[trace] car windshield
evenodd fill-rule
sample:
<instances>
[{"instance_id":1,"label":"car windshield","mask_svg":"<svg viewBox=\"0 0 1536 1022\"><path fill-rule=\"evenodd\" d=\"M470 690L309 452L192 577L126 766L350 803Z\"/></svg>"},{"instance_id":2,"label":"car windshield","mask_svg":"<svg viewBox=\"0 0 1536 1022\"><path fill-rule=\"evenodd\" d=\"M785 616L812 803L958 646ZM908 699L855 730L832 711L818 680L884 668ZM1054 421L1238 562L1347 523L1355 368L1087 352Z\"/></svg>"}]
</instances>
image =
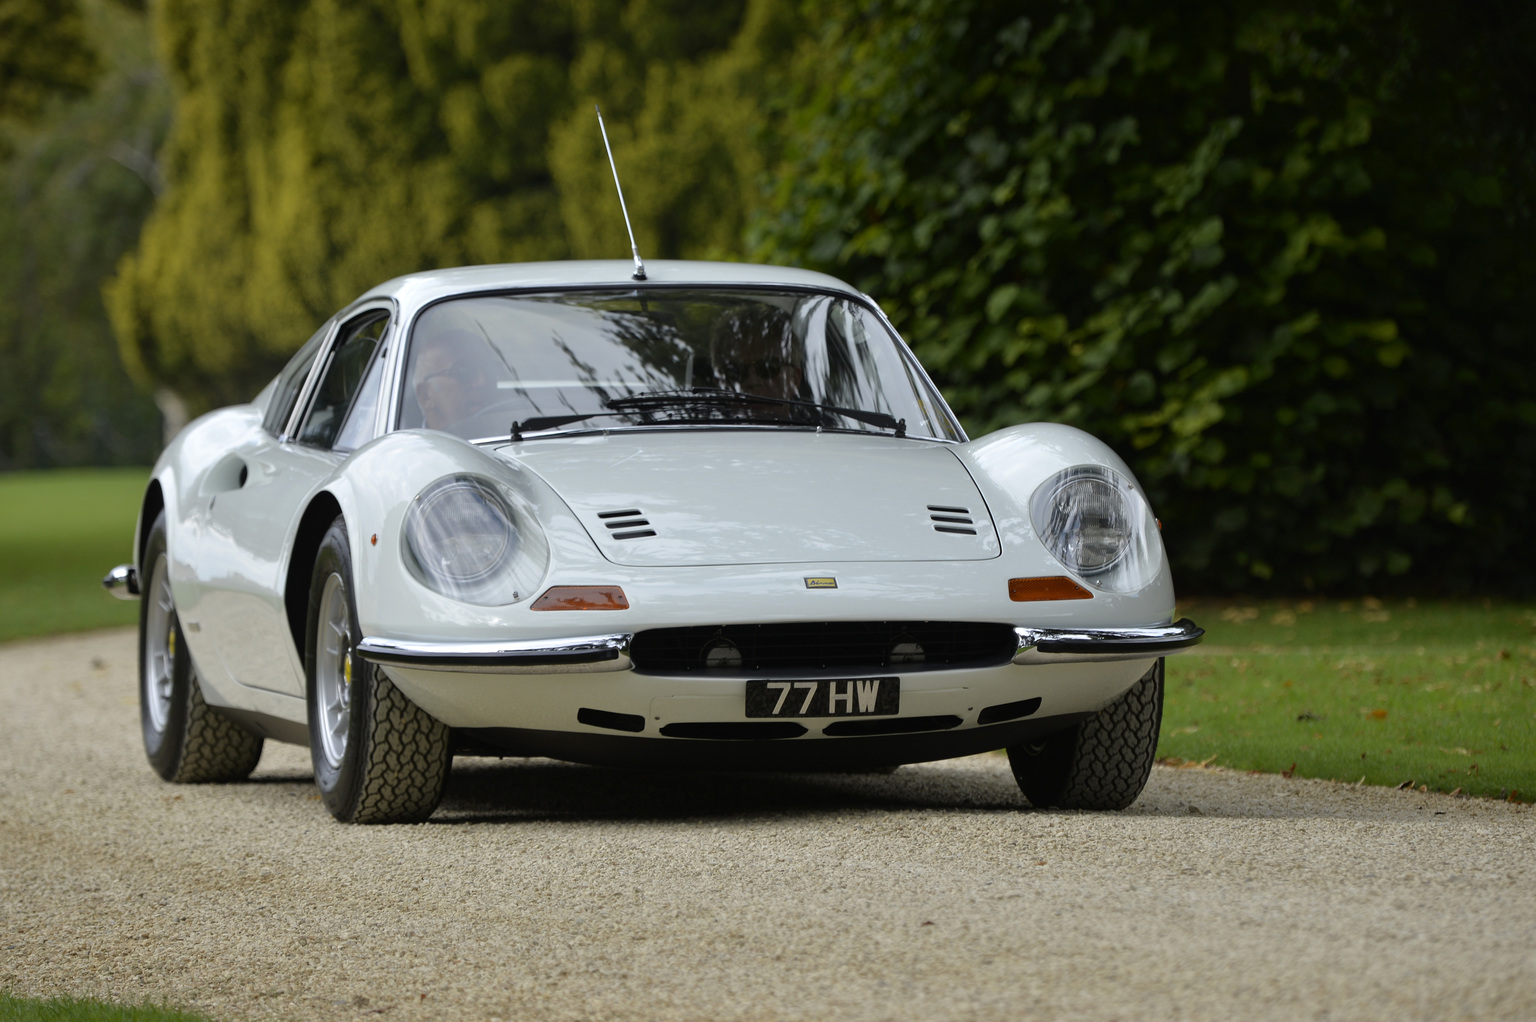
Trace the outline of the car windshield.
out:
<instances>
[{"instance_id":1,"label":"car windshield","mask_svg":"<svg viewBox=\"0 0 1536 1022\"><path fill-rule=\"evenodd\" d=\"M556 431L640 427L754 426L851 430L956 440L963 438L945 405L875 313L851 297L805 290L655 288L473 296L437 302L418 317L412 331L399 418L399 428L429 428L480 441Z\"/></svg>"}]
</instances>

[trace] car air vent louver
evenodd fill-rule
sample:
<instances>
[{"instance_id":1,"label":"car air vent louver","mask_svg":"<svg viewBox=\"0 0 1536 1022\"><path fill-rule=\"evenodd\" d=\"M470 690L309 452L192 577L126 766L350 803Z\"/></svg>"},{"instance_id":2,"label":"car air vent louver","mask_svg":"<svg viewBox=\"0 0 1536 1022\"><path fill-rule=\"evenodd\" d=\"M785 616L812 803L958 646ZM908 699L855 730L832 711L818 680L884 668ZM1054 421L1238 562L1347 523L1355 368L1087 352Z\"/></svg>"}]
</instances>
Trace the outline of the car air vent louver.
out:
<instances>
[{"instance_id":1,"label":"car air vent louver","mask_svg":"<svg viewBox=\"0 0 1536 1022\"><path fill-rule=\"evenodd\" d=\"M974 622L878 621L874 622L817 622L774 624L731 624L645 630L635 634L630 653L635 668L642 672L669 674L699 672L733 673L798 669L850 672L901 672L1007 664L1017 651L1018 639L1012 625Z\"/></svg>"},{"instance_id":2,"label":"car air vent louver","mask_svg":"<svg viewBox=\"0 0 1536 1022\"><path fill-rule=\"evenodd\" d=\"M597 516L609 531L610 537L617 540L631 539L656 536L655 532L641 510L637 509L622 509L599 512Z\"/></svg>"},{"instance_id":3,"label":"car air vent louver","mask_svg":"<svg viewBox=\"0 0 1536 1022\"><path fill-rule=\"evenodd\" d=\"M969 535L977 535L974 521L968 508L928 505L927 509L930 513L930 517L936 532Z\"/></svg>"}]
</instances>

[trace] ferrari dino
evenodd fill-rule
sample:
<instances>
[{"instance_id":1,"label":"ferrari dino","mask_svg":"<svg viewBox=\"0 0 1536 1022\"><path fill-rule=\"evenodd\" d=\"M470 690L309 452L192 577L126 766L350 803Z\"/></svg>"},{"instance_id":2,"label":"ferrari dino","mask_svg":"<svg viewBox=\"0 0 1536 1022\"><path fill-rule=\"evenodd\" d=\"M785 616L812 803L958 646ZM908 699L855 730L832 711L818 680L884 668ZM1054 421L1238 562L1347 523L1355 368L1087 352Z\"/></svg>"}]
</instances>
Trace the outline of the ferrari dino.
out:
<instances>
[{"instance_id":1,"label":"ferrari dino","mask_svg":"<svg viewBox=\"0 0 1536 1022\"><path fill-rule=\"evenodd\" d=\"M323 803L339 821L421 821L437 807L455 754L538 756L595 764L721 769L865 770L1006 748L1022 791L1034 806L1123 809L1141 793L1152 764L1161 716L1164 657L1200 641L1194 623L1174 620L1174 590L1154 513L1131 470L1104 444L1069 426L1035 422L971 440L874 301L830 276L769 266L655 262L641 281L623 261L469 267L415 274L376 286L325 323L251 403L209 413L189 426L162 453L143 498L131 561L105 578L115 595L140 599L140 720L149 763L170 782L232 781L250 774L267 739L308 745Z\"/></svg>"}]
</instances>

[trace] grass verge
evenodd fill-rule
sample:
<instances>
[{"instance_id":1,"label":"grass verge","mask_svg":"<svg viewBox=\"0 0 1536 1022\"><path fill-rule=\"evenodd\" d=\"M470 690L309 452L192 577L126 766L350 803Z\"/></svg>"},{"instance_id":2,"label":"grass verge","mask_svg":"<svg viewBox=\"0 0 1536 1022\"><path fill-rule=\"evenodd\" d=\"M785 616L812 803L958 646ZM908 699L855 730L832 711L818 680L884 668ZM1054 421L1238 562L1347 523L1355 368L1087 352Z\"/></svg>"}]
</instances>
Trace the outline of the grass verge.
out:
<instances>
[{"instance_id":1,"label":"grass verge","mask_svg":"<svg viewBox=\"0 0 1536 1022\"><path fill-rule=\"evenodd\" d=\"M56 998L43 1000L15 997L0 990L0 1022L208 1022L206 1017L154 1005L124 1006L90 999Z\"/></svg>"},{"instance_id":2,"label":"grass verge","mask_svg":"<svg viewBox=\"0 0 1536 1022\"><path fill-rule=\"evenodd\" d=\"M137 620L137 603L113 600L100 586L101 577L114 565L130 561L134 523L148 477L148 469L86 469L0 474L0 615L0 640L132 624Z\"/></svg>"},{"instance_id":3,"label":"grass verge","mask_svg":"<svg viewBox=\"0 0 1536 1022\"><path fill-rule=\"evenodd\" d=\"M1191 653L1171 658L1159 757L1178 763L1210 762L1233 768L1389 786L1411 781L1430 790L1536 801L1536 606L1485 601L1365 601L1181 601L1179 611L1207 628L1206 642Z\"/></svg>"}]
</instances>

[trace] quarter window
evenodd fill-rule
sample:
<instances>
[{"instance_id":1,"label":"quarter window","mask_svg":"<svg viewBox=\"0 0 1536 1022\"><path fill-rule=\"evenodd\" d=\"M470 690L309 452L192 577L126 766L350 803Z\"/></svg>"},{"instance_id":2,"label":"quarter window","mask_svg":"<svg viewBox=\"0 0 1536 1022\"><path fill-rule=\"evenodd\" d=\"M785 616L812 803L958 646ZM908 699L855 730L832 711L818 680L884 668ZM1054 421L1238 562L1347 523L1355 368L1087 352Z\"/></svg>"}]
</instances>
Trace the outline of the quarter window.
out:
<instances>
[{"instance_id":1,"label":"quarter window","mask_svg":"<svg viewBox=\"0 0 1536 1022\"><path fill-rule=\"evenodd\" d=\"M303 424L296 438L301 444L330 448L335 441L350 408L367 378L377 387L377 375L368 372L388 323L388 313L379 311L359 317L344 326L332 351Z\"/></svg>"},{"instance_id":2,"label":"quarter window","mask_svg":"<svg viewBox=\"0 0 1536 1022\"><path fill-rule=\"evenodd\" d=\"M333 446L336 450L349 451L354 450L372 438L372 432L380 396L380 387L385 351L382 347L373 358L364 380L353 402L342 429Z\"/></svg>"}]
</instances>

